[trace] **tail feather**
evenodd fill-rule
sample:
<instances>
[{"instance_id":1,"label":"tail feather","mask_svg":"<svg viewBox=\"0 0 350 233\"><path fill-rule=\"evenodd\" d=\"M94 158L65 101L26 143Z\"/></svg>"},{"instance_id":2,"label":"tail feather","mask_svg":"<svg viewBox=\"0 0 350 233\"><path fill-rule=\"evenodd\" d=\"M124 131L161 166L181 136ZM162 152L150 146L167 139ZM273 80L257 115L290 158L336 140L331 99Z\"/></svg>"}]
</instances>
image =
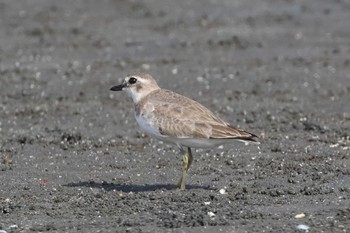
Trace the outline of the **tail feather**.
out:
<instances>
[{"instance_id":1,"label":"tail feather","mask_svg":"<svg viewBox=\"0 0 350 233\"><path fill-rule=\"evenodd\" d=\"M256 135L253 134L249 137L236 137L235 139L245 142L257 143L260 144L259 140L258 142L258 137Z\"/></svg>"}]
</instances>

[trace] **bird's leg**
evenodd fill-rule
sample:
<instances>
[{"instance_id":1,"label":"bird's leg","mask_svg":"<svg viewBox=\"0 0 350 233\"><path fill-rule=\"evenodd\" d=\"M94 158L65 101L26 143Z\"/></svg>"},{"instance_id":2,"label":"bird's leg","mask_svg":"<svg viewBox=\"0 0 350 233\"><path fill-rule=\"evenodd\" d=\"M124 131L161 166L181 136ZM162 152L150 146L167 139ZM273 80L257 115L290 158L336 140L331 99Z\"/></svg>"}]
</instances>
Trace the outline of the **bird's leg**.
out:
<instances>
[{"instance_id":1,"label":"bird's leg","mask_svg":"<svg viewBox=\"0 0 350 233\"><path fill-rule=\"evenodd\" d=\"M183 156L183 164L182 175L180 180L177 185L178 188L180 188L180 190L185 190L186 178L187 172L191 165L193 160L193 157L191 152L191 148L189 147L188 146L188 151Z\"/></svg>"}]
</instances>

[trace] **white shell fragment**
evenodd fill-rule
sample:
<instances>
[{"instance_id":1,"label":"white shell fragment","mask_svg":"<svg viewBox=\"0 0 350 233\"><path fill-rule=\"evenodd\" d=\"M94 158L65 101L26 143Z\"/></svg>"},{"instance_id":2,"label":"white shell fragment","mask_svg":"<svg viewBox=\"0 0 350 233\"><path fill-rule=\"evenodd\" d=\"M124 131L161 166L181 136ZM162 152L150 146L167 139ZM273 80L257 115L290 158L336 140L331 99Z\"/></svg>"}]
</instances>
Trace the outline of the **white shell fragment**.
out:
<instances>
[{"instance_id":1,"label":"white shell fragment","mask_svg":"<svg viewBox=\"0 0 350 233\"><path fill-rule=\"evenodd\" d=\"M215 214L213 212L209 212L207 213L210 218L211 218L215 217Z\"/></svg>"},{"instance_id":2,"label":"white shell fragment","mask_svg":"<svg viewBox=\"0 0 350 233\"><path fill-rule=\"evenodd\" d=\"M299 219L304 218L306 215L303 213L301 213L296 215L295 214L294 218Z\"/></svg>"},{"instance_id":3,"label":"white shell fragment","mask_svg":"<svg viewBox=\"0 0 350 233\"><path fill-rule=\"evenodd\" d=\"M226 194L226 190L224 189L220 189L219 192L221 194Z\"/></svg>"},{"instance_id":4,"label":"white shell fragment","mask_svg":"<svg viewBox=\"0 0 350 233\"><path fill-rule=\"evenodd\" d=\"M298 229L308 231L310 227L307 225L303 224L299 224L297 227Z\"/></svg>"}]
</instances>

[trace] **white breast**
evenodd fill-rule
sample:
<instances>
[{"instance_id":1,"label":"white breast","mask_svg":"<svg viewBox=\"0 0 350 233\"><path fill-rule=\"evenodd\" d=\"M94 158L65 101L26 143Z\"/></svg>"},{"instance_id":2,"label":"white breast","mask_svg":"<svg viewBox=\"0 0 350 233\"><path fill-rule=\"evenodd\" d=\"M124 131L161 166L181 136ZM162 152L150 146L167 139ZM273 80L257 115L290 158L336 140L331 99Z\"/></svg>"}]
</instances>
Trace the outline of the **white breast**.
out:
<instances>
[{"instance_id":1,"label":"white breast","mask_svg":"<svg viewBox=\"0 0 350 233\"><path fill-rule=\"evenodd\" d=\"M136 120L139 125L143 131L144 131L149 135L157 138L161 140L163 140L164 136L159 132L159 128L154 126L154 125L140 114L139 116L135 115Z\"/></svg>"}]
</instances>

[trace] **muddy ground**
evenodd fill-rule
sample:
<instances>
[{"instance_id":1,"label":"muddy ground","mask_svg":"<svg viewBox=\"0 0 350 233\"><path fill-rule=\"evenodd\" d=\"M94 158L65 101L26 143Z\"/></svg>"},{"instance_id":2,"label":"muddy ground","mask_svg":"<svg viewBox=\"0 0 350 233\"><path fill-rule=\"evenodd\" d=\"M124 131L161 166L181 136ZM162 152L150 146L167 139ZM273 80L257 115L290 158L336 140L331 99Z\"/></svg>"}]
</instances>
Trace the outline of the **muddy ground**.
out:
<instances>
[{"instance_id":1,"label":"muddy ground","mask_svg":"<svg viewBox=\"0 0 350 233\"><path fill-rule=\"evenodd\" d=\"M100 1L38 0L19 1L3 0L0 4L0 184L0 229L4 232L258 232L346 232L350 230L350 29L350 2L345 0L327 1L279 0L245 1L231 0L219 1L211 0L193 1L151 0L147 1L109 0ZM231 123L258 135L262 143L258 146L237 143L209 150L194 150L195 159L188 178L188 189L184 192L173 189L180 176L181 156L175 146L163 144L144 135L137 126L133 116L131 99L123 93L110 92L108 88L119 83L124 76L133 71L145 71L151 73L163 87L196 99Z\"/></svg>"}]
</instances>

